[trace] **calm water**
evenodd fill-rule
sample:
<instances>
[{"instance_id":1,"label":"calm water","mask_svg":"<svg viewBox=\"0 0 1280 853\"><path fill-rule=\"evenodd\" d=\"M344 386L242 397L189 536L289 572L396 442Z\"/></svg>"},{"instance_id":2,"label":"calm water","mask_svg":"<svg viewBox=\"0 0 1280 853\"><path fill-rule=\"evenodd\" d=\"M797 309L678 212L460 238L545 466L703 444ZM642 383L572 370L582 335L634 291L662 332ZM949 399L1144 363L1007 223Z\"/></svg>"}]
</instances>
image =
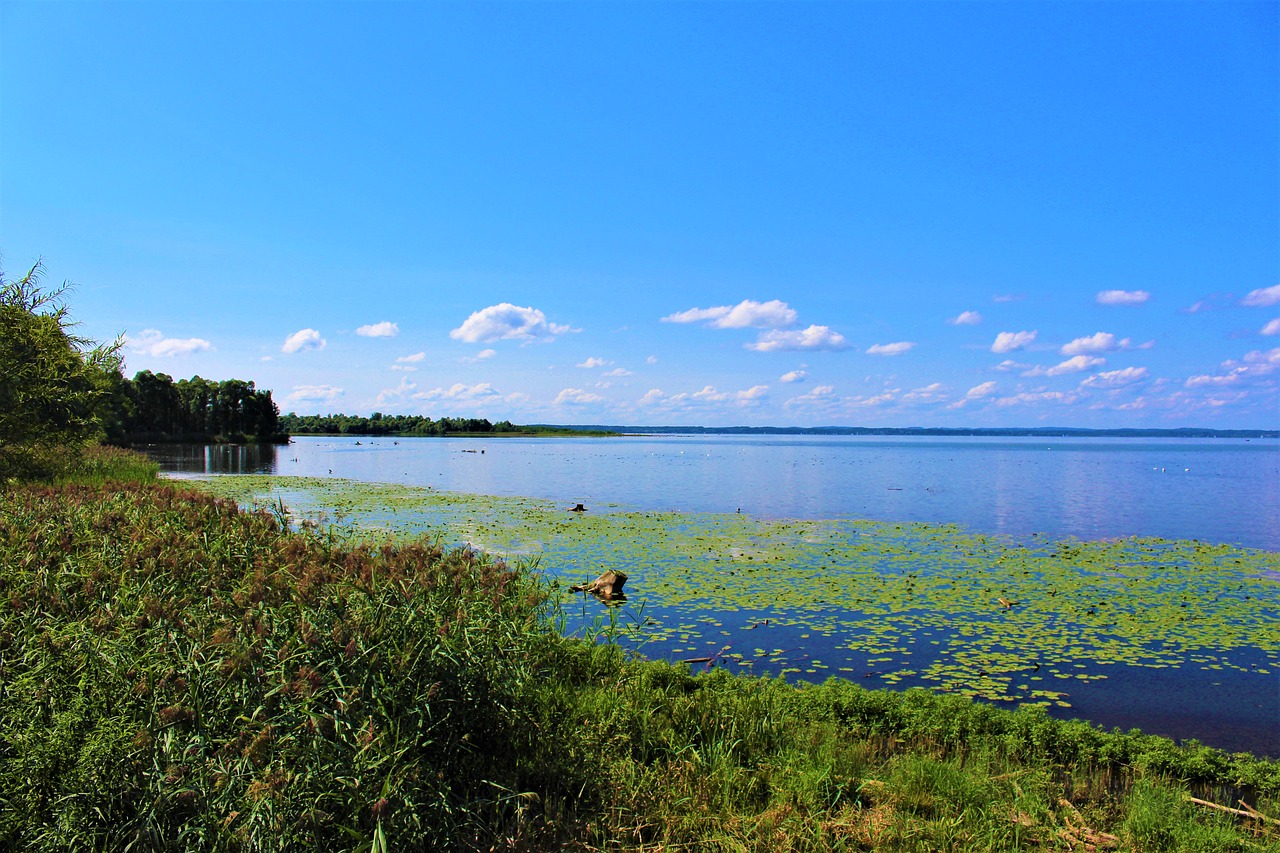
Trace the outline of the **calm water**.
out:
<instances>
[{"instance_id":1,"label":"calm water","mask_svg":"<svg viewBox=\"0 0 1280 853\"><path fill-rule=\"evenodd\" d=\"M839 518L956 523L976 532L1096 539L1134 535L1192 539L1280 551L1280 442L1259 440L968 438L650 436L600 439L297 438L287 447L176 446L151 448L169 473L272 473L425 485L450 491L549 498L558 501L651 510L743 512L762 517Z\"/></svg>"},{"instance_id":2,"label":"calm water","mask_svg":"<svg viewBox=\"0 0 1280 853\"><path fill-rule=\"evenodd\" d=\"M148 448L170 474L257 473L327 477L428 486L441 490L550 499L569 507L729 513L739 510L757 517L940 522L1021 539L1037 534L1085 539L1139 536L1191 539L1280 552L1280 442L1232 440L1045 439L677 436L597 439L300 438L283 447L177 446ZM1105 681L1070 687L1071 707L1049 713L1179 738L1195 738L1220 748L1280 756L1280 662L1261 650L1244 648L1231 653L1241 670L1206 670L1190 660L1166 669L1111 665ZM851 648L838 637L821 639L776 612L713 613L704 609L669 607L642 587L618 616L687 625L714 618L714 629L692 629L677 640L645 644L644 654L678 660L714 653L724 646L786 649L789 653L747 671L818 678L789 672L819 658L839 665L854 679L872 688L891 665ZM569 626L591 624L604 610L588 599ZM928 638L920 637L911 667L927 665Z\"/></svg>"}]
</instances>

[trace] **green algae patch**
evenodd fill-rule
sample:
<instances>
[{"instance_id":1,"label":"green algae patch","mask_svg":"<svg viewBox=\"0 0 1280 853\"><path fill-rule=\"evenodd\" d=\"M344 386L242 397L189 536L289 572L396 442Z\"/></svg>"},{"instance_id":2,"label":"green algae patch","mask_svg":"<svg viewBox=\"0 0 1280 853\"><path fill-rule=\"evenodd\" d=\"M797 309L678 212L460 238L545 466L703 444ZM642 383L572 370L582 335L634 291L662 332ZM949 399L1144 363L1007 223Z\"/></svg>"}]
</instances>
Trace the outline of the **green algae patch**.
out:
<instances>
[{"instance_id":1,"label":"green algae patch","mask_svg":"<svg viewBox=\"0 0 1280 853\"><path fill-rule=\"evenodd\" d=\"M1280 554L1193 541L1134 538L1102 541L1054 541L1038 536L1026 542L966 531L954 525L836 520L765 520L744 515L629 511L619 506L591 507L583 513L546 500L451 493L424 488L328 479L240 476L201 480L200 487L244 504L284 505L296 524L336 524L358 535L428 538L508 558L533 559L547 576L577 583L612 569L628 575L626 607L603 616L594 602L584 602L570 625L624 633L648 654L819 680L835 672L892 686L918 685L992 701L1068 706L1073 688L1105 680L1113 667L1196 668L1273 679L1280 665ZM566 610L578 608L565 592Z\"/></svg>"}]
</instances>

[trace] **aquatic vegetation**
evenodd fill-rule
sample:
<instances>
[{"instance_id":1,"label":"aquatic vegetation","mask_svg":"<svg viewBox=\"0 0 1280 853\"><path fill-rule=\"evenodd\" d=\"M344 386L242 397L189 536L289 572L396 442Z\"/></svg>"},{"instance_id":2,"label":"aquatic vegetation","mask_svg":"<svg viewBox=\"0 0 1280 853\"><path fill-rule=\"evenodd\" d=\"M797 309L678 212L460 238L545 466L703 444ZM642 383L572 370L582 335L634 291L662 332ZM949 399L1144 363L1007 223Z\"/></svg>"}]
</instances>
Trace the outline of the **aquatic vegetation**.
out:
<instances>
[{"instance_id":1,"label":"aquatic vegetation","mask_svg":"<svg viewBox=\"0 0 1280 853\"><path fill-rule=\"evenodd\" d=\"M505 557L535 557L542 572L578 583L610 569L628 574L630 603L621 616L624 639L655 655L674 659L715 658L708 663L816 681L834 673L895 687L917 685L991 701L1070 707L1072 695L1126 668L1188 668L1274 682L1280 670L1280 623L1273 617L1280 600L1280 554L1184 540L1053 541L1043 536L1020 542L945 525L837 520L774 520L732 515L629 511L614 505L574 514L549 501L451 493L406 486L281 477L238 477L209 480L200 486L247 503L283 500L301 522L337 522L378 534L429 535ZM590 620L595 610L569 608L571 630Z\"/></svg>"}]
</instances>

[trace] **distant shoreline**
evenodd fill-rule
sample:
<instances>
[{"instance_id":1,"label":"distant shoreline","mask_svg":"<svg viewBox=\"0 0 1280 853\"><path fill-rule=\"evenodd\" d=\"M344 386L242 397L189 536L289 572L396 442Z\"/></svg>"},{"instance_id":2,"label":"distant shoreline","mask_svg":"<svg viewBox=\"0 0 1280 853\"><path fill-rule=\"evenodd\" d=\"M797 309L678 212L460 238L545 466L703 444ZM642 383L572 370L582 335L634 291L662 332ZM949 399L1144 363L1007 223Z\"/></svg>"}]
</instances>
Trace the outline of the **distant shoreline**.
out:
<instances>
[{"instance_id":1,"label":"distant shoreline","mask_svg":"<svg viewBox=\"0 0 1280 853\"><path fill-rule=\"evenodd\" d=\"M1280 429L1219 429L1197 428L1160 429L1095 429L1060 427L1014 428L950 428L934 427L884 428L827 426L823 427L754 427L740 426L722 427L688 426L550 425L539 424L530 426L595 433L604 432L625 435L772 435L936 437L1069 437L1280 439Z\"/></svg>"}]
</instances>

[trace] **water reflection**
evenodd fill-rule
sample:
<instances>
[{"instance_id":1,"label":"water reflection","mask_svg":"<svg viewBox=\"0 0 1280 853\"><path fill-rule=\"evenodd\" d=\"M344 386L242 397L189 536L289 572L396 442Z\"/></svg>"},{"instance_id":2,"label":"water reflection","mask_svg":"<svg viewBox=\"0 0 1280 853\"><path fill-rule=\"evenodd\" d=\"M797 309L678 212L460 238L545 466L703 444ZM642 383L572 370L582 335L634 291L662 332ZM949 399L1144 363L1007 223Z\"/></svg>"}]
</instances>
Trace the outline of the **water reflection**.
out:
<instances>
[{"instance_id":1,"label":"water reflection","mask_svg":"<svg viewBox=\"0 0 1280 853\"><path fill-rule=\"evenodd\" d=\"M278 446L270 444L215 444L203 445L181 444L151 444L138 448L160 464L163 471L170 474L266 474L275 472Z\"/></svg>"}]
</instances>

